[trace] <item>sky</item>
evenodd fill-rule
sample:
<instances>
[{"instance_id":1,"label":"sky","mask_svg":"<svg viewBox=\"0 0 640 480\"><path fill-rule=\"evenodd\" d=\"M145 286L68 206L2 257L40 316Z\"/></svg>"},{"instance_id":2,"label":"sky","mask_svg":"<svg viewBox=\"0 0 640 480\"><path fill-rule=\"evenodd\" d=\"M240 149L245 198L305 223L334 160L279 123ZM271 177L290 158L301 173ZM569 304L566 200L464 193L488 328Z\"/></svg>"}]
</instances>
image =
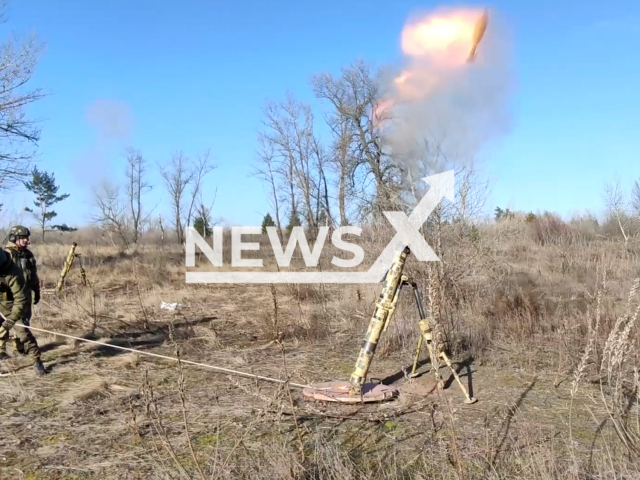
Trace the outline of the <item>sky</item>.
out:
<instances>
[{"instance_id":1,"label":"sky","mask_svg":"<svg viewBox=\"0 0 640 480\"><path fill-rule=\"evenodd\" d=\"M619 178L627 190L640 175L640 54L640 2L629 0L604 2L568 0L517 2L504 0L488 4L403 1L304 2L289 0L187 0L180 2L161 0L12 0L3 34L27 35L32 30L46 47L31 85L43 88L50 94L29 108L30 115L43 121L38 153L39 168L54 172L62 191L71 196L56 206L57 222L79 227L90 219L91 186L122 170L125 147L137 147L151 164L167 162L176 150L193 157L209 149L217 167L206 183L205 204L215 199L214 216L232 225L258 225L268 209L262 184L250 175L255 162L262 107L266 101L282 99L287 91L313 104L309 81L312 73L335 72L359 58L381 64L396 61L400 54L400 32L412 12L443 6L487 6L499 14L512 32L516 79L511 130L480 157L492 185L490 205L528 211L552 210L566 217L576 212L602 210L604 183ZM9 211L3 220L30 220L15 213L31 202L28 193L18 192L1 200ZM156 185L147 203L165 215L160 179L155 174L150 180Z\"/></svg>"}]
</instances>

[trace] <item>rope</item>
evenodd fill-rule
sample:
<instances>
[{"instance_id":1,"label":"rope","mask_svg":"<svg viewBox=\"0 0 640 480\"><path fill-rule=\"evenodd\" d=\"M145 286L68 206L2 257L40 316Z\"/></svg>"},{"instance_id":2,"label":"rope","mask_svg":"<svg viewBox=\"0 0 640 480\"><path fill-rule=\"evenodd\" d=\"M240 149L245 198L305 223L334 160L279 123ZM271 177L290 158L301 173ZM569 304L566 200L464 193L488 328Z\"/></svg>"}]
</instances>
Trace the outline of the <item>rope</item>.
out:
<instances>
[{"instance_id":1,"label":"rope","mask_svg":"<svg viewBox=\"0 0 640 480\"><path fill-rule=\"evenodd\" d=\"M83 338L25 325L21 323L16 323L15 326L31 330L58 336L67 338L83 342L90 343L143 355L174 361L214 370L232 375L248 377L276 383L285 384L298 388L306 388L310 386L304 385L273 378L248 373L211 365L191 361L154 353L142 351L134 349ZM6 319L0 312L0 318Z\"/></svg>"}]
</instances>

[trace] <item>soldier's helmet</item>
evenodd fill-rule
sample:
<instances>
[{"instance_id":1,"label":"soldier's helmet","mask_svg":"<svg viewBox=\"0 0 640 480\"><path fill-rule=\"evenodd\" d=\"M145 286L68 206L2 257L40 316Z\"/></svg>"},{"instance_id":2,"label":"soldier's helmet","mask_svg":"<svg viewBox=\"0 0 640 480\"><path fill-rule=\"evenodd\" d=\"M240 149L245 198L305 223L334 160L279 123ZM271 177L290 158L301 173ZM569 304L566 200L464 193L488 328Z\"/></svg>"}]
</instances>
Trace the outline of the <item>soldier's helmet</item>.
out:
<instances>
[{"instance_id":1,"label":"soldier's helmet","mask_svg":"<svg viewBox=\"0 0 640 480\"><path fill-rule=\"evenodd\" d=\"M9 233L9 241L14 242L19 238L24 237L30 237L30 231L29 229L25 227L20 225L15 225L17 226L12 226Z\"/></svg>"}]
</instances>

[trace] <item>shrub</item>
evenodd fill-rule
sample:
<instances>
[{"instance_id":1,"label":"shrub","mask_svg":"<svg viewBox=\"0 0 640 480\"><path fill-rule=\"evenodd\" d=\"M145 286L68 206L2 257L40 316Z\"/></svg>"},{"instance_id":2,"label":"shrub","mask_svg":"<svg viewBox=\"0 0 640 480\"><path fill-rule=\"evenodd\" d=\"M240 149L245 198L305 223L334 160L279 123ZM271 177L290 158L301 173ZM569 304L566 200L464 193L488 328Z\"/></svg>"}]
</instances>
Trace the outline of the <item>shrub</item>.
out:
<instances>
[{"instance_id":1,"label":"shrub","mask_svg":"<svg viewBox=\"0 0 640 480\"><path fill-rule=\"evenodd\" d=\"M576 231L555 214L547 212L543 214L530 221L531 228L533 237L536 242L541 245L565 243L572 243L576 236Z\"/></svg>"}]
</instances>

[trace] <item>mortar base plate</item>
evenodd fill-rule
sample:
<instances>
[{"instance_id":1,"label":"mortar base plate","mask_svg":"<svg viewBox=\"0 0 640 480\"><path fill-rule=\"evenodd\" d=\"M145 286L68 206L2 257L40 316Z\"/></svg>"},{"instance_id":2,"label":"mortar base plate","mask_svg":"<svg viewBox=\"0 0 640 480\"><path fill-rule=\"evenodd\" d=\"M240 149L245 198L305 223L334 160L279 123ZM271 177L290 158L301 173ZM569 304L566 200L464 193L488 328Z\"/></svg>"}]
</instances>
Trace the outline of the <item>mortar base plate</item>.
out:
<instances>
[{"instance_id":1,"label":"mortar base plate","mask_svg":"<svg viewBox=\"0 0 640 480\"><path fill-rule=\"evenodd\" d=\"M332 381L313 385L302 390L302 394L309 399L324 401L343 403L369 403L386 401L396 396L398 392L395 388L386 385L371 383L366 383L361 386L361 395L350 395L351 384L347 381Z\"/></svg>"}]
</instances>

